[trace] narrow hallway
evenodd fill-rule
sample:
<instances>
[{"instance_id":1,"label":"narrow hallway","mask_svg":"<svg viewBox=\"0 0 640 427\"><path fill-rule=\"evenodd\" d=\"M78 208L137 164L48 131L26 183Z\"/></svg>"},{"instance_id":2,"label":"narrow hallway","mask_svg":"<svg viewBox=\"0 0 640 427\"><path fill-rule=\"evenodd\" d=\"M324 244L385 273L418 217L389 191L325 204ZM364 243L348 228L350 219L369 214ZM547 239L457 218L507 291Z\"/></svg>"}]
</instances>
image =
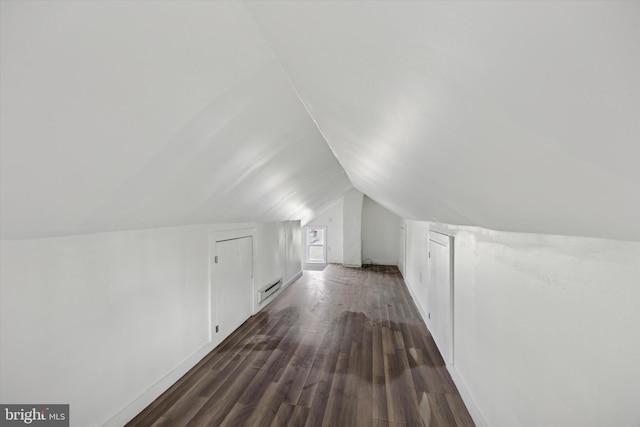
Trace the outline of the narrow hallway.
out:
<instances>
[{"instance_id":1,"label":"narrow hallway","mask_svg":"<svg viewBox=\"0 0 640 427\"><path fill-rule=\"evenodd\" d=\"M331 264L323 271L308 271L271 304L247 321L215 350L127 425L132 426L186 425L191 426L323 426L472 426L473 422L463 403L432 338L413 303L402 278L395 268L380 272L364 269L353 269Z\"/></svg>"}]
</instances>

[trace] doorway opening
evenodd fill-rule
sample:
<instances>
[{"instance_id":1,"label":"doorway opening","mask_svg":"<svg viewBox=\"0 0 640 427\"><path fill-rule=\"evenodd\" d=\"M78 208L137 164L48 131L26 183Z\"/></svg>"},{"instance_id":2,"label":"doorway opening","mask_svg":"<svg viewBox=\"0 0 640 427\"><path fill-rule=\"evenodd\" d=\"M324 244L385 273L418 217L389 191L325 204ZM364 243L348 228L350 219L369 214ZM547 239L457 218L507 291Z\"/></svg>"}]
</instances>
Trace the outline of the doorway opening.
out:
<instances>
[{"instance_id":1,"label":"doorway opening","mask_svg":"<svg viewBox=\"0 0 640 427\"><path fill-rule=\"evenodd\" d=\"M305 269L322 270L327 264L327 255L326 238L327 226L307 226L305 229L305 260L304 264Z\"/></svg>"}]
</instances>

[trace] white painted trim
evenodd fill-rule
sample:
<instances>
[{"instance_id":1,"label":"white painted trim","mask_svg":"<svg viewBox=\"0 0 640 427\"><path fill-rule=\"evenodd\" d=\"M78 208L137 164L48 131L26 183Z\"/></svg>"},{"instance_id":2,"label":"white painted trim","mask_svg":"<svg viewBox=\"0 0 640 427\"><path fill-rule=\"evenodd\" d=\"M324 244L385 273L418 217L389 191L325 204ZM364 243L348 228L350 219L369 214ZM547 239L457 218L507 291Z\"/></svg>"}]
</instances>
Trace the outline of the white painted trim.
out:
<instances>
[{"instance_id":1,"label":"white painted trim","mask_svg":"<svg viewBox=\"0 0 640 427\"><path fill-rule=\"evenodd\" d=\"M386 260L376 259L366 258L370 260L371 260L374 265L391 266L398 266L398 261L396 260Z\"/></svg>"},{"instance_id":2,"label":"white painted trim","mask_svg":"<svg viewBox=\"0 0 640 427\"><path fill-rule=\"evenodd\" d=\"M236 239L246 237L255 237L256 231L256 227L252 228L247 228L224 230L209 230L208 232L214 242Z\"/></svg>"},{"instance_id":3,"label":"white painted trim","mask_svg":"<svg viewBox=\"0 0 640 427\"><path fill-rule=\"evenodd\" d=\"M256 309L254 315L258 313L272 302L290 285L300 278L303 274L302 269L290 279L282 285L280 289L271 295L261 303L257 304Z\"/></svg>"},{"instance_id":4,"label":"white painted trim","mask_svg":"<svg viewBox=\"0 0 640 427\"><path fill-rule=\"evenodd\" d=\"M419 301L419 299L412 286L409 282L408 279L404 278L405 284L406 284L414 303L418 309L419 312L426 326L427 315L426 311L422 306Z\"/></svg>"},{"instance_id":5,"label":"white painted trim","mask_svg":"<svg viewBox=\"0 0 640 427\"><path fill-rule=\"evenodd\" d=\"M286 288L287 287L302 277L303 273L303 271L301 270L297 273L290 279L284 284L282 288Z\"/></svg>"},{"instance_id":6,"label":"white painted trim","mask_svg":"<svg viewBox=\"0 0 640 427\"><path fill-rule=\"evenodd\" d=\"M137 398L104 424L103 427L121 427L130 421L152 403L156 399L166 391L216 347L216 343L210 341L207 343L186 360Z\"/></svg>"},{"instance_id":7,"label":"white painted trim","mask_svg":"<svg viewBox=\"0 0 640 427\"><path fill-rule=\"evenodd\" d=\"M303 246L304 250L303 264L310 267L308 269L314 269L314 267L318 268L322 265L322 268L326 267L328 254L327 248L328 244L328 225L307 225L301 228L302 234L304 242ZM324 244L322 245L323 253L323 262L318 262L308 261L309 253L308 234L307 230L311 228L312 229L322 229L324 236ZM319 246L318 244L313 246Z\"/></svg>"},{"instance_id":8,"label":"white painted trim","mask_svg":"<svg viewBox=\"0 0 640 427\"><path fill-rule=\"evenodd\" d=\"M442 246L446 246L450 245L451 241L451 236L437 231L432 230L428 230L428 240L429 240L442 245Z\"/></svg>"},{"instance_id":9,"label":"white painted trim","mask_svg":"<svg viewBox=\"0 0 640 427\"><path fill-rule=\"evenodd\" d=\"M447 365L447 368L460 394L460 395L472 418L477 427L488 427L489 425L476 403L467 387L465 382L462 379L453 365Z\"/></svg>"},{"instance_id":10,"label":"white painted trim","mask_svg":"<svg viewBox=\"0 0 640 427\"><path fill-rule=\"evenodd\" d=\"M329 263L304 263L303 266L303 270L308 270L321 271L325 269L328 264Z\"/></svg>"},{"instance_id":11,"label":"white painted trim","mask_svg":"<svg viewBox=\"0 0 640 427\"><path fill-rule=\"evenodd\" d=\"M471 416L477 427L488 427L486 420L479 408L476 404L468 388L455 368L455 366L451 364L447 364L447 368L459 392L461 397ZM410 294L426 326L427 323L427 317L426 312L419 302L419 300L413 288L407 279L404 279Z\"/></svg>"},{"instance_id":12,"label":"white painted trim","mask_svg":"<svg viewBox=\"0 0 640 427\"><path fill-rule=\"evenodd\" d=\"M445 320L449 323L442 337L437 333L432 335L439 349L444 349L448 354L441 354L447 364L455 363L455 358L454 333L455 329L454 320L454 312L455 308L454 299L454 272L453 268L454 260L454 246L453 237L433 230L428 230L427 239L428 244L427 248L429 256L427 261L429 268L429 279L427 283L427 304L428 304L430 292L436 288L442 288L439 284L432 283L434 270L432 264L432 253L436 250L434 244L446 248L449 267L449 272L448 295L449 301L447 309L448 313ZM432 327L434 319L427 317L426 323L428 327ZM444 320L437 318L438 322Z\"/></svg>"},{"instance_id":13,"label":"white painted trim","mask_svg":"<svg viewBox=\"0 0 640 427\"><path fill-rule=\"evenodd\" d=\"M215 320L213 317L214 292L216 292L215 297L215 304L219 304L219 290L216 288L214 279L217 273L217 265L214 260L217 255L217 243L222 242L250 237L252 240L252 266L251 270L252 290L252 304L251 311L252 315L256 313L258 309L257 293L255 281L255 274L258 245L256 228L240 228L238 229L208 231L209 245L209 332L210 340L219 342L223 341L226 337L217 336L215 331L215 326L220 324L218 305L215 310Z\"/></svg>"},{"instance_id":14,"label":"white painted trim","mask_svg":"<svg viewBox=\"0 0 640 427\"><path fill-rule=\"evenodd\" d=\"M103 427L121 427L130 421L164 393L191 369L195 366L221 343L209 341L191 356L140 396L104 424ZM286 282L282 288L265 301L260 310L267 306L271 302L277 298L284 289L297 280L302 277L304 272L300 271Z\"/></svg>"}]
</instances>

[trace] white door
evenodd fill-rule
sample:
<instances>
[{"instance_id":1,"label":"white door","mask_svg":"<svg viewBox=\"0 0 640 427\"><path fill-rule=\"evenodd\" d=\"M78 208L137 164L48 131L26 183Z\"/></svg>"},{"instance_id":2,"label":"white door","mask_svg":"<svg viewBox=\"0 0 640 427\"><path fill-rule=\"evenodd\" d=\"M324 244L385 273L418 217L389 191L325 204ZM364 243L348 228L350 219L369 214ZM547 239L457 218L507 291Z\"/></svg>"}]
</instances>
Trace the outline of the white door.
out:
<instances>
[{"instance_id":1,"label":"white door","mask_svg":"<svg viewBox=\"0 0 640 427\"><path fill-rule=\"evenodd\" d=\"M254 299L253 278L253 240L251 236L216 242L216 251L217 261L215 265L214 283L218 316L217 323L219 330L217 338L221 341L230 334L252 315Z\"/></svg>"},{"instance_id":2,"label":"white door","mask_svg":"<svg viewBox=\"0 0 640 427\"><path fill-rule=\"evenodd\" d=\"M400 250L399 263L398 267L403 277L406 277L406 225L400 225Z\"/></svg>"},{"instance_id":3,"label":"white door","mask_svg":"<svg viewBox=\"0 0 640 427\"><path fill-rule=\"evenodd\" d=\"M430 273L427 288L427 305L429 328L445 362L449 364L453 363L453 299L451 275L451 254L452 248L451 237L435 232L429 231L429 247L428 264Z\"/></svg>"}]
</instances>

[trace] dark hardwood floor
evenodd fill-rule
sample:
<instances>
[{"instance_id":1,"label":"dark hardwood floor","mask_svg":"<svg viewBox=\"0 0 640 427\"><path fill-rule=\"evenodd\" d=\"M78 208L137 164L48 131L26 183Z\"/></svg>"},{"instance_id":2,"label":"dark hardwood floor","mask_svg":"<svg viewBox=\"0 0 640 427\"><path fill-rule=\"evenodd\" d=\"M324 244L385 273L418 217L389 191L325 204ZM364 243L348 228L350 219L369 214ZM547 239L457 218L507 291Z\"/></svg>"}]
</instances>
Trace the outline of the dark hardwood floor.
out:
<instances>
[{"instance_id":1,"label":"dark hardwood floor","mask_svg":"<svg viewBox=\"0 0 640 427\"><path fill-rule=\"evenodd\" d=\"M130 422L128 426L427 426L473 426L473 422L445 367L444 363L397 270L390 273L330 265L323 271L305 271L304 276L284 291L276 300L246 322L167 391Z\"/></svg>"}]
</instances>

